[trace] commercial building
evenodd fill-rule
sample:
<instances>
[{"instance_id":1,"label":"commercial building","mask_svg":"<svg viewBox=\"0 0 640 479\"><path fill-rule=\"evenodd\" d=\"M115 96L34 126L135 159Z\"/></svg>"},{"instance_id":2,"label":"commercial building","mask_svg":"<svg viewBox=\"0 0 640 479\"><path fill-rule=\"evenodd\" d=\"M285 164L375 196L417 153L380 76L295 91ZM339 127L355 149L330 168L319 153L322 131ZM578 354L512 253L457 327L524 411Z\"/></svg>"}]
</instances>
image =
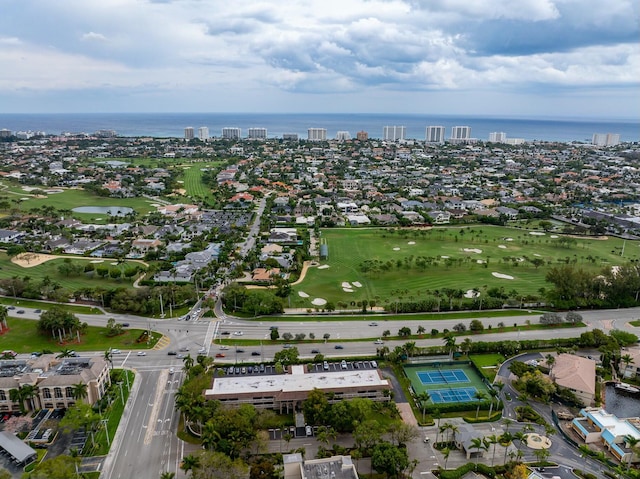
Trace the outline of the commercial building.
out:
<instances>
[{"instance_id":1,"label":"commercial building","mask_svg":"<svg viewBox=\"0 0 640 479\"><path fill-rule=\"evenodd\" d=\"M620 135L612 133L594 133L592 140L592 144L598 146L602 146L609 147L618 145L620 142Z\"/></svg>"},{"instance_id":2,"label":"commercial building","mask_svg":"<svg viewBox=\"0 0 640 479\"><path fill-rule=\"evenodd\" d=\"M599 443L611 452L615 458L625 463L630 461L637 462L640 460L634 453L626 439L633 438L640 440L640 418L633 418L621 419L601 408L586 408L581 410L579 416L572 421L571 426L586 444L593 443Z\"/></svg>"},{"instance_id":3,"label":"commercial building","mask_svg":"<svg viewBox=\"0 0 640 479\"><path fill-rule=\"evenodd\" d=\"M368 132L364 131L359 131L356 135L357 140L360 141L367 141L369 138Z\"/></svg>"},{"instance_id":4,"label":"commercial building","mask_svg":"<svg viewBox=\"0 0 640 479\"><path fill-rule=\"evenodd\" d=\"M52 353L28 361L24 360L6 360L0 361L0 412L16 411L20 409L20 405L10 399L10 391L27 385L36 387L36 393L33 398L25 401L25 406L31 409L52 408L68 408L76 402L73 392L76 384L83 384L87 386L87 396L85 400L90 404L97 402L103 395L110 383L109 368L107 362L102 357L84 358L57 358Z\"/></svg>"},{"instance_id":5,"label":"commercial building","mask_svg":"<svg viewBox=\"0 0 640 479\"><path fill-rule=\"evenodd\" d=\"M226 127L222 129L222 138L225 139L230 139L237 140L241 138L241 130L240 128L230 127Z\"/></svg>"},{"instance_id":6,"label":"commercial building","mask_svg":"<svg viewBox=\"0 0 640 479\"><path fill-rule=\"evenodd\" d=\"M205 390L205 398L209 400L217 400L226 405L251 404L258 408L277 410L281 412L289 412L297 410L313 389L319 389L326 393L330 393L330 403L359 397L379 401L388 401L391 387L388 380L383 378L378 369L365 369L311 372L307 372L304 365L289 366L289 372L284 374L252 376L234 376L214 377L211 389Z\"/></svg>"},{"instance_id":7,"label":"commercial building","mask_svg":"<svg viewBox=\"0 0 640 479\"><path fill-rule=\"evenodd\" d=\"M383 126L383 140L388 141L400 141L405 139L406 135L406 126Z\"/></svg>"},{"instance_id":8,"label":"commercial building","mask_svg":"<svg viewBox=\"0 0 640 479\"><path fill-rule=\"evenodd\" d=\"M248 139L267 139L267 130L268 129L264 128L253 127L248 129Z\"/></svg>"},{"instance_id":9,"label":"commercial building","mask_svg":"<svg viewBox=\"0 0 640 479\"><path fill-rule=\"evenodd\" d=\"M308 138L306 138L310 141L326 141L327 137L327 133L326 129L322 128L309 128L308 131Z\"/></svg>"},{"instance_id":10,"label":"commercial building","mask_svg":"<svg viewBox=\"0 0 640 479\"><path fill-rule=\"evenodd\" d=\"M428 143L434 143L441 144L445 142L445 126L429 126L426 128L425 141Z\"/></svg>"},{"instance_id":11,"label":"commercial building","mask_svg":"<svg viewBox=\"0 0 640 479\"><path fill-rule=\"evenodd\" d=\"M193 139L194 137L194 128L192 127L186 127L184 130L184 139L189 140Z\"/></svg>"},{"instance_id":12,"label":"commercial building","mask_svg":"<svg viewBox=\"0 0 640 479\"><path fill-rule=\"evenodd\" d=\"M209 131L208 127L203 126L198 129L198 138L203 141L207 141L209 138Z\"/></svg>"},{"instance_id":13,"label":"commercial building","mask_svg":"<svg viewBox=\"0 0 640 479\"><path fill-rule=\"evenodd\" d=\"M352 461L351 456L334 456L321 459L303 460L301 453L283 454L284 475L284 479L358 479L357 471Z\"/></svg>"}]
</instances>

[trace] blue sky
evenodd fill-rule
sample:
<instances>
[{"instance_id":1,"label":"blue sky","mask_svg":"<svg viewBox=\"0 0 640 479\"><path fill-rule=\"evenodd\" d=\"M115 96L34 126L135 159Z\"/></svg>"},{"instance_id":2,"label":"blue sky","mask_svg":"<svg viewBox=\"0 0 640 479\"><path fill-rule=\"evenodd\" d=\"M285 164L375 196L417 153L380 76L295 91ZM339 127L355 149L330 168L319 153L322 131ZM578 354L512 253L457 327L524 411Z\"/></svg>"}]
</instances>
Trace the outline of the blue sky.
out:
<instances>
[{"instance_id":1,"label":"blue sky","mask_svg":"<svg viewBox=\"0 0 640 479\"><path fill-rule=\"evenodd\" d=\"M0 18L0 112L318 112L458 114L572 118L640 119L640 1L630 0L232 0L3 0Z\"/></svg>"}]
</instances>

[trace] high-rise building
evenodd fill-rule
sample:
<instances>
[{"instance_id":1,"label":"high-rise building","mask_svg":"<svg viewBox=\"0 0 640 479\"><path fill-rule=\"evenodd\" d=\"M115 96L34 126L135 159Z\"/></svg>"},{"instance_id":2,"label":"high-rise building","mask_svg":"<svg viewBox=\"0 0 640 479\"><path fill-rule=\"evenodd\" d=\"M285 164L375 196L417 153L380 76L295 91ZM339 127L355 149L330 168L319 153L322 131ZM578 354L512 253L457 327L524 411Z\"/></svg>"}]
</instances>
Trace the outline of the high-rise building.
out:
<instances>
[{"instance_id":1,"label":"high-rise building","mask_svg":"<svg viewBox=\"0 0 640 479\"><path fill-rule=\"evenodd\" d=\"M298 134L296 133L283 133L283 140L286 141L298 141Z\"/></svg>"},{"instance_id":2,"label":"high-rise building","mask_svg":"<svg viewBox=\"0 0 640 479\"><path fill-rule=\"evenodd\" d=\"M369 139L368 132L364 131L359 131L356 137L358 141L366 141Z\"/></svg>"},{"instance_id":3,"label":"high-rise building","mask_svg":"<svg viewBox=\"0 0 640 479\"><path fill-rule=\"evenodd\" d=\"M349 131L338 131L336 135L336 140L341 141L346 141L351 139L351 136Z\"/></svg>"},{"instance_id":4,"label":"high-rise building","mask_svg":"<svg viewBox=\"0 0 640 479\"><path fill-rule=\"evenodd\" d=\"M190 140L194 138L194 128L192 127L186 127L184 130L184 137L186 140Z\"/></svg>"},{"instance_id":5,"label":"high-rise building","mask_svg":"<svg viewBox=\"0 0 640 479\"><path fill-rule=\"evenodd\" d=\"M240 139L241 137L241 130L240 128L230 127L226 127L222 129L222 137L225 139Z\"/></svg>"},{"instance_id":6,"label":"high-rise building","mask_svg":"<svg viewBox=\"0 0 640 479\"><path fill-rule=\"evenodd\" d=\"M13 132L11 130L5 129L1 129L0 132L0 138L4 138L12 136Z\"/></svg>"},{"instance_id":7,"label":"high-rise building","mask_svg":"<svg viewBox=\"0 0 640 479\"><path fill-rule=\"evenodd\" d=\"M253 127L248 129L248 138L251 139L266 139L267 137L267 129L265 128L261 128Z\"/></svg>"},{"instance_id":8,"label":"high-rise building","mask_svg":"<svg viewBox=\"0 0 640 479\"><path fill-rule=\"evenodd\" d=\"M308 131L308 140L311 141L326 141L326 133L327 133L326 129L322 128L309 128Z\"/></svg>"},{"instance_id":9,"label":"high-rise building","mask_svg":"<svg viewBox=\"0 0 640 479\"><path fill-rule=\"evenodd\" d=\"M452 127L451 140L463 141L471 139L471 127L467 126L456 126Z\"/></svg>"},{"instance_id":10,"label":"high-rise building","mask_svg":"<svg viewBox=\"0 0 640 479\"><path fill-rule=\"evenodd\" d=\"M491 132L489 136L489 142L496 143L505 143L507 139L507 137L506 133L502 132Z\"/></svg>"},{"instance_id":11,"label":"high-rise building","mask_svg":"<svg viewBox=\"0 0 640 479\"><path fill-rule=\"evenodd\" d=\"M397 141L405 139L406 130L406 126L385 126L383 129L383 140L388 141Z\"/></svg>"},{"instance_id":12,"label":"high-rise building","mask_svg":"<svg viewBox=\"0 0 640 479\"><path fill-rule=\"evenodd\" d=\"M425 138L427 143L444 143L445 139L445 126L428 126L426 129L426 134Z\"/></svg>"},{"instance_id":13,"label":"high-rise building","mask_svg":"<svg viewBox=\"0 0 640 479\"><path fill-rule=\"evenodd\" d=\"M209 138L209 131L208 127L204 126L198 129L198 138L203 141L207 141Z\"/></svg>"},{"instance_id":14,"label":"high-rise building","mask_svg":"<svg viewBox=\"0 0 640 479\"><path fill-rule=\"evenodd\" d=\"M598 146L617 146L620 142L620 135L611 133L594 133L592 140L592 144Z\"/></svg>"}]
</instances>

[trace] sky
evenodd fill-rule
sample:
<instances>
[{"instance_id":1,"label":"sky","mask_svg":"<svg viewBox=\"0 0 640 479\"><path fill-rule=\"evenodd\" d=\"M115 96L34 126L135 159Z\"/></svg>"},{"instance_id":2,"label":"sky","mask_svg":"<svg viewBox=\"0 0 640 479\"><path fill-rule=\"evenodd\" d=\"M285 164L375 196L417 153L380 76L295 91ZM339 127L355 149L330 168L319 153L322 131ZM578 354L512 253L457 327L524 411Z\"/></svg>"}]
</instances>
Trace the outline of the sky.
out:
<instances>
[{"instance_id":1,"label":"sky","mask_svg":"<svg viewBox=\"0 0 640 479\"><path fill-rule=\"evenodd\" d=\"M640 119L640 2L636 0L96 0L2 0L0 20L0 113L133 112L390 113L477 115L514 117Z\"/></svg>"}]
</instances>

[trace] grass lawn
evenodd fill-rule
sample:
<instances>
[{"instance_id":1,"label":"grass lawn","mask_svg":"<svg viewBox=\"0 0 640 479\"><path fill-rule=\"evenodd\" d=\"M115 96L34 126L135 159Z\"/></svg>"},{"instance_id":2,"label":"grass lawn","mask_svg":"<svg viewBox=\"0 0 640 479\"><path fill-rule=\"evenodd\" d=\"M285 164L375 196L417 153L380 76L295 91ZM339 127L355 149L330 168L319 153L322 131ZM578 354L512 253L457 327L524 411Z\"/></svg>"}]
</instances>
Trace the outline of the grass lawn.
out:
<instances>
[{"instance_id":1,"label":"grass lawn","mask_svg":"<svg viewBox=\"0 0 640 479\"><path fill-rule=\"evenodd\" d=\"M640 327L640 320L633 320L635 321L630 321L629 324L631 324L631 325L636 327Z\"/></svg>"},{"instance_id":2,"label":"grass lawn","mask_svg":"<svg viewBox=\"0 0 640 479\"><path fill-rule=\"evenodd\" d=\"M209 168L217 168L222 162L214 162L212 163L200 163L189 165L180 165L183 169L183 176L181 180L186 191L186 195L192 198L201 198L207 201L215 201L215 198L209 187L202 182L203 170Z\"/></svg>"},{"instance_id":3,"label":"grass lawn","mask_svg":"<svg viewBox=\"0 0 640 479\"><path fill-rule=\"evenodd\" d=\"M9 306L10 305L17 307L23 307L36 309L47 310L54 304L69 312L76 314L91 314L100 315L105 314L99 309L94 307L82 305L59 303L53 303L41 301L22 299L17 299L6 297L0 297L0 304Z\"/></svg>"},{"instance_id":4,"label":"grass lawn","mask_svg":"<svg viewBox=\"0 0 640 479\"><path fill-rule=\"evenodd\" d=\"M150 344L144 343L135 343L137 339L143 331L138 329L125 329L122 335L110 338L105 336L106 328L93 326L88 326L86 335L81 335L81 343L71 342L62 345L49 336L42 335L38 330L36 320L8 318L9 331L0 336L0 350L13 350L19 353L27 353L45 350L60 351L66 348L78 351L104 351L110 348L125 349L151 349L162 335L153 332L154 338Z\"/></svg>"},{"instance_id":5,"label":"grass lawn","mask_svg":"<svg viewBox=\"0 0 640 479\"><path fill-rule=\"evenodd\" d=\"M514 290L520 295L537 295L540 288L550 286L545 281L546 271L567 259L588 270L599 270L605 266L617 265L640 257L640 243L627 241L623 258L621 256L623 241L617 238L600 239L578 238L568 247L562 245L562 235L516 228L478 225L467 227L435 228L428 230L399 230L395 233L388 229L375 228L361 229L323 229L320 238L328 244L328 259L322 263L327 269L310 268L303 282L293 288L292 307L314 308L311 302L314 298L323 298L330 301L356 302L363 299L374 300L380 305L398 300L411 301L436 290L447 288L466 291L476 288L481 291L485 288L502 287L508 292ZM361 264L366 260L376 260L389 265L389 269L371 273L362 273ZM528 260L543 259L545 264L537 268ZM415 260L420 257L426 259L425 267L418 267ZM352 292L344 291L342 282L350 282ZM507 275L513 279L496 278L493 273ZM307 294L309 298L300 297L299 292Z\"/></svg>"},{"instance_id":6,"label":"grass lawn","mask_svg":"<svg viewBox=\"0 0 640 479\"><path fill-rule=\"evenodd\" d=\"M470 355L470 359L489 381L492 382L497 374L498 365L502 363L505 359L501 354L495 353L488 354L482 354Z\"/></svg>"},{"instance_id":7,"label":"grass lawn","mask_svg":"<svg viewBox=\"0 0 640 479\"><path fill-rule=\"evenodd\" d=\"M86 275L83 273L77 276L66 276L59 273L58 268L66 260L62 258L48 261L36 266L25 268L12 262L5 252L0 252L0 278L10 278L17 276L21 278L28 277L33 281L40 282L44 277L48 277L53 281L59 283L62 287L72 291L83 288L90 287L117 288L115 287L133 288L133 280L125 279L116 280L108 277L102 278L96 274ZM85 264L91 261L100 261L93 258L73 258L71 263L78 263ZM126 261L117 266L122 270L126 269L128 264ZM112 267L109 260L105 258L104 263Z\"/></svg>"}]
</instances>

